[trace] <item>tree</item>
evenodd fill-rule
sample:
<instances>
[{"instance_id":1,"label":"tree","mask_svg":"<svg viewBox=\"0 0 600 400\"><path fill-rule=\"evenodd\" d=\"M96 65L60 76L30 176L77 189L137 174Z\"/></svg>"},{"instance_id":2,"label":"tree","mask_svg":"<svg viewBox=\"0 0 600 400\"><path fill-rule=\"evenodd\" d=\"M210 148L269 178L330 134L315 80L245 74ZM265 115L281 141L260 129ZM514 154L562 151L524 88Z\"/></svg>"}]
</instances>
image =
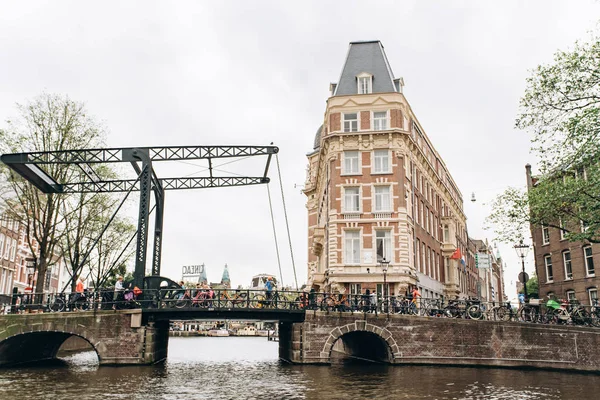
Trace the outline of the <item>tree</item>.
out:
<instances>
[{"instance_id":1,"label":"tree","mask_svg":"<svg viewBox=\"0 0 600 400\"><path fill-rule=\"evenodd\" d=\"M104 130L87 112L83 104L58 95L43 94L28 103L16 106L19 112L16 119L7 121L7 128L0 131L0 151L4 153L42 151L55 151L97 147L101 144L104 136ZM58 259L58 247L65 234L66 219L72 214L63 212L68 196L43 193L4 165L0 165L0 172L3 176L1 198L6 214L24 224L27 244L34 257L38 276L35 286L35 292L44 292L47 271ZM44 166L45 170L59 181L66 182L79 173L74 166L62 164L49 164Z\"/></svg>"},{"instance_id":2,"label":"tree","mask_svg":"<svg viewBox=\"0 0 600 400\"><path fill-rule=\"evenodd\" d=\"M514 243L523 238L525 230L530 225L544 225L564 230L568 240L600 243L600 129L600 37L594 33L589 41L575 44L574 49L556 52L553 64L539 66L527 80L527 87L520 103L520 113L516 121L516 127L532 134L532 150L539 162L540 176L535 178L534 185L526 191L510 188L496 198L492 206L493 211L487 221L495 226L497 240Z\"/></svg>"},{"instance_id":3,"label":"tree","mask_svg":"<svg viewBox=\"0 0 600 400\"><path fill-rule=\"evenodd\" d=\"M118 195L107 193L76 193L71 195L64 205L65 223L65 233L61 242L61 253L69 261L66 266L67 271L71 277L70 283L71 291L75 290L77 278L81 275L95 287L105 278L105 273L117 264L126 262L133 253L129 240L135 232L135 227L125 219L117 217L109 224L114 211L121 200ZM93 171L94 179L107 180L116 178L115 171L107 166L96 166ZM82 170L78 181L86 180L86 175L93 173Z\"/></svg>"},{"instance_id":4,"label":"tree","mask_svg":"<svg viewBox=\"0 0 600 400\"><path fill-rule=\"evenodd\" d=\"M528 296L530 298L537 298L539 293L539 288L537 275L533 275L526 283ZM518 292L521 293L525 293L522 289Z\"/></svg>"}]
</instances>

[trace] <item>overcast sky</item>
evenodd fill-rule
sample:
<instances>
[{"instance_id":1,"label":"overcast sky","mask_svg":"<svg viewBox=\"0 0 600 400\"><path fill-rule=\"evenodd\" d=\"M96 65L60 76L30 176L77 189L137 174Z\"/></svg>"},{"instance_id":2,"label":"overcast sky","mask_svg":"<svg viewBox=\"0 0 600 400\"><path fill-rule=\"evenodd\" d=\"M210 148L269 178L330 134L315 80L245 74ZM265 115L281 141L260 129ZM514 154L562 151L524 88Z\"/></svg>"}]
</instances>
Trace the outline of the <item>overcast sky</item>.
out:
<instances>
[{"instance_id":1,"label":"overcast sky","mask_svg":"<svg viewBox=\"0 0 600 400\"><path fill-rule=\"evenodd\" d=\"M0 1L0 122L16 114L14 105L45 92L64 94L86 103L88 110L109 128L109 147L135 146L245 144L266 145L273 141L278 146L299 283L306 281L307 235L305 196L293 185L305 183L306 153L311 151L316 128L322 123L329 84L338 80L350 41L381 39L395 76L404 78L407 99L459 186L465 202L470 237L493 240L492 232L483 230L483 221L489 210L485 203L507 186L525 186L525 163L536 164L529 152L529 137L513 128L519 100L531 69L551 61L556 49L566 49L596 26L600 13L599 1L370 1L278 1L146 2ZM249 284L251 276L258 273L278 274L266 186L167 192L163 252L163 275L179 280L182 265L206 264L210 281L219 281L224 264L228 263L233 284ZM294 282L275 165L271 164L271 186L285 285ZM500 249L508 264L506 272L507 291L521 265L510 246L500 245ZM168 176L193 174L204 165L201 161L168 168ZM469 202L472 191L478 202Z\"/></svg>"}]
</instances>

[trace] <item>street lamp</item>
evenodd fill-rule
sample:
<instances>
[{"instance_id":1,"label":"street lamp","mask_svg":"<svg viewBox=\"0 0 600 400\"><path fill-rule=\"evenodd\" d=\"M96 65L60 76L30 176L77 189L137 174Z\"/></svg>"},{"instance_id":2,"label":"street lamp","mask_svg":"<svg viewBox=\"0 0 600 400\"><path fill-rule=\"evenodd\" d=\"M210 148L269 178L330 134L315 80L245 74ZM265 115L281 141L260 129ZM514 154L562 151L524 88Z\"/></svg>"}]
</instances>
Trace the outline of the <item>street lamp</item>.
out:
<instances>
[{"instance_id":1,"label":"street lamp","mask_svg":"<svg viewBox=\"0 0 600 400\"><path fill-rule=\"evenodd\" d=\"M387 289L387 273L389 266L390 261L386 260L385 256L380 262L381 267L383 272L384 281L383 296L384 298L390 294L388 293Z\"/></svg>"},{"instance_id":2,"label":"street lamp","mask_svg":"<svg viewBox=\"0 0 600 400\"><path fill-rule=\"evenodd\" d=\"M527 282L527 276L525 272L525 265L524 260L529 250L529 245L524 243L522 239L521 239L519 244L513 246L518 256L521 257L522 265L522 274L521 274L523 286L524 296L524 301L527 302L528 295L526 286Z\"/></svg>"}]
</instances>

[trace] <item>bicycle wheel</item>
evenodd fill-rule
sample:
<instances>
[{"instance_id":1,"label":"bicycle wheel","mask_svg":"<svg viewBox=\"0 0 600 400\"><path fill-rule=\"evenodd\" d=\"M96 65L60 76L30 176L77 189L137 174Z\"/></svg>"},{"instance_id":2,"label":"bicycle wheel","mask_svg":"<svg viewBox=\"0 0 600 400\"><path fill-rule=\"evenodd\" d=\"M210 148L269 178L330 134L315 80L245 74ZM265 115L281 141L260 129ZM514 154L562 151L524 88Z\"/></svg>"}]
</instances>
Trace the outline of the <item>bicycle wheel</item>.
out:
<instances>
[{"instance_id":1,"label":"bicycle wheel","mask_svg":"<svg viewBox=\"0 0 600 400\"><path fill-rule=\"evenodd\" d=\"M225 292L221 292L219 295L219 296L217 304L219 308L232 308L233 304L231 300L230 300L228 296Z\"/></svg>"},{"instance_id":2,"label":"bicycle wheel","mask_svg":"<svg viewBox=\"0 0 600 400\"><path fill-rule=\"evenodd\" d=\"M467 314L469 318L475 320L479 320L483 318L483 312L482 312L480 307L476 305L471 305L467 310Z\"/></svg>"},{"instance_id":3,"label":"bicycle wheel","mask_svg":"<svg viewBox=\"0 0 600 400\"><path fill-rule=\"evenodd\" d=\"M460 312L458 308L454 306L446 306L443 310L443 315L448 318L458 318L458 317L460 314Z\"/></svg>"},{"instance_id":4,"label":"bicycle wheel","mask_svg":"<svg viewBox=\"0 0 600 400\"><path fill-rule=\"evenodd\" d=\"M595 327L600 327L600 309L596 310L592 310L590 313L590 324Z\"/></svg>"},{"instance_id":5,"label":"bicycle wheel","mask_svg":"<svg viewBox=\"0 0 600 400\"><path fill-rule=\"evenodd\" d=\"M522 321L527 322L537 322L538 318L536 310L532 307L528 306L524 306L521 310L520 313L520 317Z\"/></svg>"},{"instance_id":6,"label":"bicycle wheel","mask_svg":"<svg viewBox=\"0 0 600 400\"><path fill-rule=\"evenodd\" d=\"M267 302L265 295L259 294L254 294L250 302L249 306L250 308L261 309L265 307Z\"/></svg>"},{"instance_id":7,"label":"bicycle wheel","mask_svg":"<svg viewBox=\"0 0 600 400\"><path fill-rule=\"evenodd\" d=\"M240 293L236 295L235 295L234 299L231 300L232 306L232 307L237 308L245 308L247 307L247 303L248 297L247 293Z\"/></svg>"},{"instance_id":8,"label":"bicycle wheel","mask_svg":"<svg viewBox=\"0 0 600 400\"><path fill-rule=\"evenodd\" d=\"M320 309L323 311L330 311L334 310L336 305L335 300L331 297L325 297L320 304Z\"/></svg>"},{"instance_id":9,"label":"bicycle wheel","mask_svg":"<svg viewBox=\"0 0 600 400\"><path fill-rule=\"evenodd\" d=\"M501 306L496 308L495 308L493 313L495 320L504 321L509 321L511 318L511 314L510 310L506 307Z\"/></svg>"},{"instance_id":10,"label":"bicycle wheel","mask_svg":"<svg viewBox=\"0 0 600 400\"><path fill-rule=\"evenodd\" d=\"M61 298L56 298L53 304L51 305L50 310L53 312L61 312L65 310L65 301Z\"/></svg>"},{"instance_id":11,"label":"bicycle wheel","mask_svg":"<svg viewBox=\"0 0 600 400\"><path fill-rule=\"evenodd\" d=\"M411 302L410 302L408 306L408 314L413 315L417 315L419 314L419 310L417 308L415 303Z\"/></svg>"},{"instance_id":12,"label":"bicycle wheel","mask_svg":"<svg viewBox=\"0 0 600 400\"><path fill-rule=\"evenodd\" d=\"M573 314L571 314L571 318L574 324L579 325L591 325L591 317L589 313L585 310L581 308L574 310Z\"/></svg>"},{"instance_id":13,"label":"bicycle wheel","mask_svg":"<svg viewBox=\"0 0 600 400\"><path fill-rule=\"evenodd\" d=\"M174 304L174 307L180 309L189 307L191 304L190 299L186 297L182 297L184 298L177 299Z\"/></svg>"}]
</instances>

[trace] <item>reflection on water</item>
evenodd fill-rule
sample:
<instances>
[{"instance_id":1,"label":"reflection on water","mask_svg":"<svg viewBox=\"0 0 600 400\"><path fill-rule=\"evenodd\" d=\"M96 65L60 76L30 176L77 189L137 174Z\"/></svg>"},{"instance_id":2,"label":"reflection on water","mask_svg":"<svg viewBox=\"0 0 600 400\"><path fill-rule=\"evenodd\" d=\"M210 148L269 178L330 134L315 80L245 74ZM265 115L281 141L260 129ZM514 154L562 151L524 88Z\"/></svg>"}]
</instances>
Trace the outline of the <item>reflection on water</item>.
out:
<instances>
[{"instance_id":1,"label":"reflection on water","mask_svg":"<svg viewBox=\"0 0 600 400\"><path fill-rule=\"evenodd\" d=\"M600 397L600 376L540 371L526 371L499 369L395 366L372 364L349 364L330 366L296 366L280 363L277 359L277 343L269 342L264 338L170 338L168 361L162 365L147 367L98 367L96 354L92 351L65 357L66 364L0 370L0 400L22 398L76 400L107 398L114 399L304 399L508 399L560 399L595 400Z\"/></svg>"}]
</instances>

